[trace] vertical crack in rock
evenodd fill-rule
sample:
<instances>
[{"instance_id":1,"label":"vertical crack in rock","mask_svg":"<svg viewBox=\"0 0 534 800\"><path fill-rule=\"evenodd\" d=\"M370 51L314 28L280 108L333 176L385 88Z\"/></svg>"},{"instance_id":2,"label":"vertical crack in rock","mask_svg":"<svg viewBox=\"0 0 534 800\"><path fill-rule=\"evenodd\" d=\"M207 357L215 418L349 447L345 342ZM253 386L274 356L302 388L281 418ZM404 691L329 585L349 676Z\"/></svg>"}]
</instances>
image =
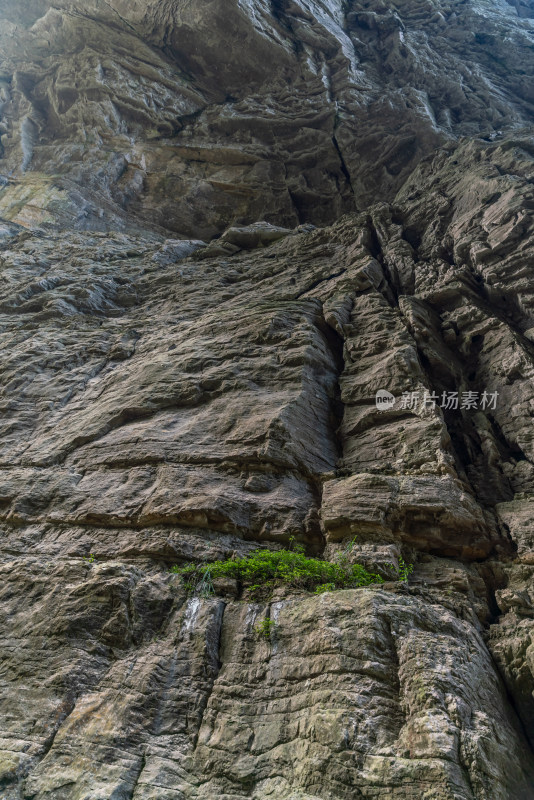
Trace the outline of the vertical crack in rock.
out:
<instances>
[{"instance_id":1,"label":"vertical crack in rock","mask_svg":"<svg viewBox=\"0 0 534 800\"><path fill-rule=\"evenodd\" d=\"M337 120L335 118L334 125L334 129L332 137L332 142L335 149L337 153L339 158L341 171L344 176L349 187L351 194L355 195L354 187L353 187L350 173L338 141L336 136Z\"/></svg>"},{"instance_id":2,"label":"vertical crack in rock","mask_svg":"<svg viewBox=\"0 0 534 800\"><path fill-rule=\"evenodd\" d=\"M134 800L139 782L147 762L145 753L140 760L136 776L134 778L130 790L127 789L124 795L124 800Z\"/></svg>"},{"instance_id":3,"label":"vertical crack in rock","mask_svg":"<svg viewBox=\"0 0 534 800\"><path fill-rule=\"evenodd\" d=\"M193 735L192 740L192 747L196 750L199 734L203 724L205 712L208 707L219 672L222 666L222 662L220 659L221 637L224 620L225 602L218 602L213 615L212 623L207 633L207 656L210 672L210 681L208 689L204 694L198 711L199 717L199 722Z\"/></svg>"}]
</instances>

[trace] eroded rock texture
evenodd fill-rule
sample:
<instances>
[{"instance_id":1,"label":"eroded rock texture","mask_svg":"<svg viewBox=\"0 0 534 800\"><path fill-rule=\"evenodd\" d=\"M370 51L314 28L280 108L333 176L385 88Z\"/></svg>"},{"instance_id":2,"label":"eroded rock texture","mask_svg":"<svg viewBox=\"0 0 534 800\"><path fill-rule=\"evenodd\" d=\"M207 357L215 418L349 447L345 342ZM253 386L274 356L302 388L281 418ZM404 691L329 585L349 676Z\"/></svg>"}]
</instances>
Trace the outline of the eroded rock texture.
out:
<instances>
[{"instance_id":1,"label":"eroded rock texture","mask_svg":"<svg viewBox=\"0 0 534 800\"><path fill-rule=\"evenodd\" d=\"M85 2L0 0L0 339L1 343L0 490L0 797L4 800L504 800L534 799L534 189L533 87L534 3L530 0L329 0L89 0ZM388 579L380 586L314 595L279 592L270 603L256 603L228 588L212 598L189 597L169 566L284 546L292 536L312 554L334 558L356 537L351 557ZM394 407L378 411L374 395L383 388L397 397ZM415 565L408 584L395 580L400 556ZM254 629L263 618L275 622L270 637L259 637ZM457 391L458 407L441 400Z\"/></svg>"}]
</instances>

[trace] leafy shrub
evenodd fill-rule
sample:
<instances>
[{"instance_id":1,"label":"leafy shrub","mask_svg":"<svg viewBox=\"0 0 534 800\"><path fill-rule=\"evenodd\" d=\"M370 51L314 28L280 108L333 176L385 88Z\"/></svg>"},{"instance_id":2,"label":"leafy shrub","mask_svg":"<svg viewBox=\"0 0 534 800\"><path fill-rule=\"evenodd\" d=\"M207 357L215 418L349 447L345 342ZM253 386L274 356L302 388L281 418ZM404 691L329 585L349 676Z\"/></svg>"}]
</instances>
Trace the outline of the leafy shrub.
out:
<instances>
[{"instance_id":1,"label":"leafy shrub","mask_svg":"<svg viewBox=\"0 0 534 800\"><path fill-rule=\"evenodd\" d=\"M270 619L264 619L254 627L254 630L257 635L264 638L269 639L276 626L275 620Z\"/></svg>"},{"instance_id":2,"label":"leafy shrub","mask_svg":"<svg viewBox=\"0 0 534 800\"><path fill-rule=\"evenodd\" d=\"M384 582L380 576L369 572L360 564L350 564L346 558L333 562L305 557L302 548L298 547L293 550L256 550L247 557L214 562L207 564L189 564L182 567L174 566L171 571L176 574L180 574L186 583L195 587L195 593L213 592L213 580L223 576L235 579L242 589L248 589L250 596L258 599L269 596L275 587L283 585L294 589L321 592L336 589L360 587Z\"/></svg>"},{"instance_id":3,"label":"leafy shrub","mask_svg":"<svg viewBox=\"0 0 534 800\"><path fill-rule=\"evenodd\" d=\"M398 577L401 582L408 582L409 577L412 572L414 568L413 564L405 562L401 555L398 561Z\"/></svg>"},{"instance_id":4,"label":"leafy shrub","mask_svg":"<svg viewBox=\"0 0 534 800\"><path fill-rule=\"evenodd\" d=\"M314 593L316 594L320 594L326 592L335 590L336 586L335 583L324 583L326 584L321 584L315 588Z\"/></svg>"}]
</instances>

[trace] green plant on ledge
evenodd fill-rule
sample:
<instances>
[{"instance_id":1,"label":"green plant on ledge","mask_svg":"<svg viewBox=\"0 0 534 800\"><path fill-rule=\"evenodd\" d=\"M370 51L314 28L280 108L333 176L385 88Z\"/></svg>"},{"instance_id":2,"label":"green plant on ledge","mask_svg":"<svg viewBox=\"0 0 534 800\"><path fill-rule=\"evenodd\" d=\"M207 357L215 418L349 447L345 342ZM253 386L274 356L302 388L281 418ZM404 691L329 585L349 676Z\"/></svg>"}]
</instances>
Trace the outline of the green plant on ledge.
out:
<instances>
[{"instance_id":1,"label":"green plant on ledge","mask_svg":"<svg viewBox=\"0 0 534 800\"><path fill-rule=\"evenodd\" d=\"M254 631L258 636L266 639L270 639L271 635L274 631L276 624L274 620L270 619L264 619L254 627Z\"/></svg>"},{"instance_id":2,"label":"green plant on ledge","mask_svg":"<svg viewBox=\"0 0 534 800\"><path fill-rule=\"evenodd\" d=\"M414 566L410 563L406 563L400 555L398 562L398 577L399 581L404 582L408 582L409 576L413 572Z\"/></svg>"},{"instance_id":3,"label":"green plant on ledge","mask_svg":"<svg viewBox=\"0 0 534 800\"><path fill-rule=\"evenodd\" d=\"M317 586L314 591L315 594L321 594L325 592L333 591L337 588L336 587L335 583L325 583Z\"/></svg>"},{"instance_id":4,"label":"green plant on ledge","mask_svg":"<svg viewBox=\"0 0 534 800\"><path fill-rule=\"evenodd\" d=\"M263 599L269 597L274 589L279 586L285 586L292 589L319 593L338 589L362 587L377 583L383 583L381 576L369 572L360 564L350 564L346 558L333 562L307 557L302 551L301 546L291 550L256 550L246 557L213 562L206 564L188 564L184 566L173 566L171 573L182 575L186 590L205 595L213 593L213 581L221 577L228 577L236 580L241 590L246 589L252 599Z\"/></svg>"}]
</instances>

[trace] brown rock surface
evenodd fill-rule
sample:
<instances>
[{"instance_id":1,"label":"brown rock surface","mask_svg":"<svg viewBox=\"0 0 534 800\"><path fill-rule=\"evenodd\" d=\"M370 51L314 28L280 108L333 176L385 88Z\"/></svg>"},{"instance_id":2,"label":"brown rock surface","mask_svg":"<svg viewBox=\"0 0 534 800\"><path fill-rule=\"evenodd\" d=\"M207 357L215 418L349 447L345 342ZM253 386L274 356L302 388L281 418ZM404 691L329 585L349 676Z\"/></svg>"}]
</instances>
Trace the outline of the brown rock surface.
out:
<instances>
[{"instance_id":1,"label":"brown rock surface","mask_svg":"<svg viewBox=\"0 0 534 800\"><path fill-rule=\"evenodd\" d=\"M0 573L0 800L341 800L532 800L534 796L534 387L534 272L532 98L534 3L493 0L365 1L158 0L18 3L0 0ZM333 559L356 537L350 557L388 579L383 585L314 595L284 591L264 604L248 600L227 580L211 598L188 596L171 564L204 562L286 545L293 536L311 554ZM408 584L397 581L400 558L415 565ZM395 396L395 404L379 410L374 397L382 389ZM273 622L269 636L259 637L254 627L264 618Z\"/></svg>"}]
</instances>

